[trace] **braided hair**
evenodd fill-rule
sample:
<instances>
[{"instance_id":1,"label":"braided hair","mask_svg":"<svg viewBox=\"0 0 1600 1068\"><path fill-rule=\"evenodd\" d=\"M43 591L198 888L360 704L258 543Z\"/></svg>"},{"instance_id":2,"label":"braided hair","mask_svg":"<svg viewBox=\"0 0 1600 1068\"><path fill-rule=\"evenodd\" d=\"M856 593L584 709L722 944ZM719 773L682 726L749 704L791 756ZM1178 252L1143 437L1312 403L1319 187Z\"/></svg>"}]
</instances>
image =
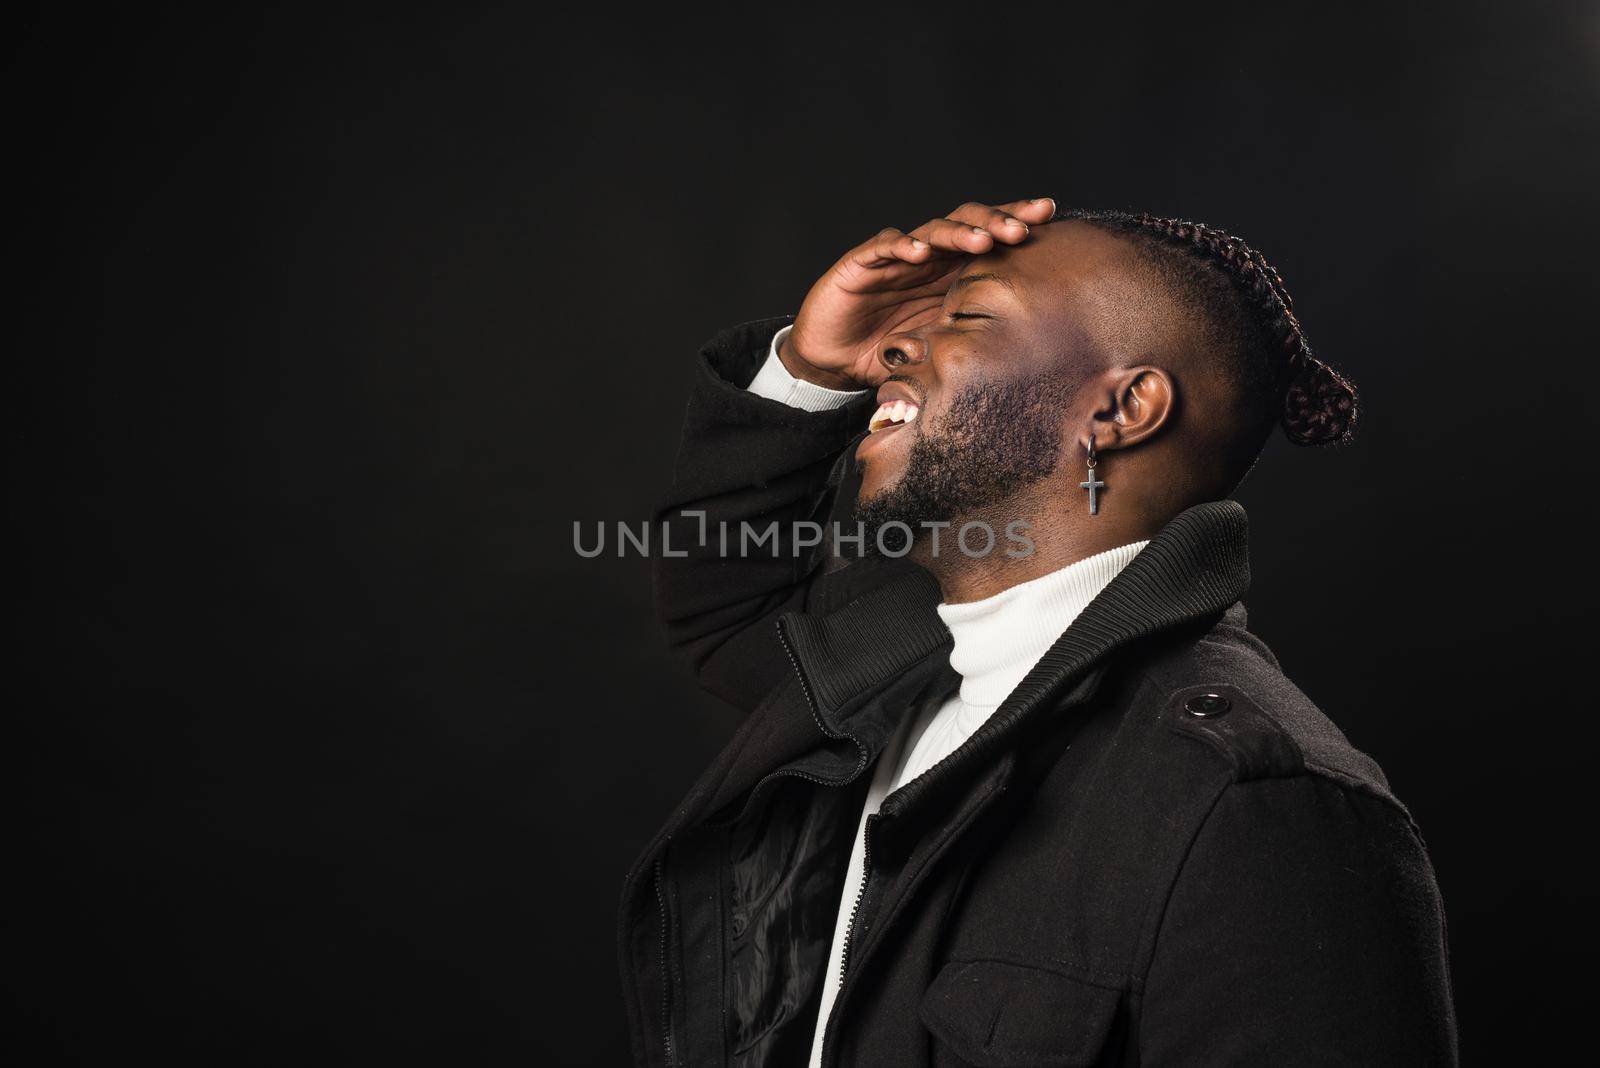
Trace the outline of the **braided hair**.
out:
<instances>
[{"instance_id":1,"label":"braided hair","mask_svg":"<svg viewBox=\"0 0 1600 1068\"><path fill-rule=\"evenodd\" d=\"M1358 414L1358 394L1353 383L1313 354L1280 276L1261 254L1240 239L1204 223L1108 210L1067 209L1056 212L1055 220L1076 220L1128 239L1145 262L1156 269L1178 300L1200 314L1213 342L1232 357L1228 370L1239 388L1245 413L1258 419L1251 452L1257 452L1276 421L1292 443L1303 446L1346 444L1353 436Z\"/></svg>"}]
</instances>

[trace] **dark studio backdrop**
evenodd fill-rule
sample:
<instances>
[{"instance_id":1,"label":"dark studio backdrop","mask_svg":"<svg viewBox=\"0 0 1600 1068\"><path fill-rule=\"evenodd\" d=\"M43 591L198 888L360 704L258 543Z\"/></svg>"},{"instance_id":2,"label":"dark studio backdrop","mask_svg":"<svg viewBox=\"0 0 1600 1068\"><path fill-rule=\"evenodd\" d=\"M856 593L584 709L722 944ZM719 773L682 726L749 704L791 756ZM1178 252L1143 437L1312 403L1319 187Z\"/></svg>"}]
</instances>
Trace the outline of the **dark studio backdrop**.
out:
<instances>
[{"instance_id":1,"label":"dark studio backdrop","mask_svg":"<svg viewBox=\"0 0 1600 1068\"><path fill-rule=\"evenodd\" d=\"M913 226L965 200L1030 196L1196 217L1242 234L1281 267L1315 347L1363 388L1367 419L1355 446L1319 453L1275 443L1239 493L1253 524L1252 622L1302 688L1380 763L1425 830L1446 902L1465 1058L1491 1064L1522 1048L1555 1051L1590 1025L1592 755L1596 741L1590 616L1595 241L1600 235L1600 20L1586 4L1441 4L1431 9L1284 3L1250 8L1059 5L1042 11L729 10L719 15L513 5L421 9L37 8L13 21L9 57L13 385L7 400L15 605L6 765L14 784L4 958L11 1042L42 1063L116 1064L143 1050L176 1064L623 1064L626 1052L612 928L625 869L731 730L731 714L695 691L654 630L647 562L575 556L572 523L642 521L665 486L694 351L719 326L790 311L838 253L885 225Z\"/></svg>"}]
</instances>

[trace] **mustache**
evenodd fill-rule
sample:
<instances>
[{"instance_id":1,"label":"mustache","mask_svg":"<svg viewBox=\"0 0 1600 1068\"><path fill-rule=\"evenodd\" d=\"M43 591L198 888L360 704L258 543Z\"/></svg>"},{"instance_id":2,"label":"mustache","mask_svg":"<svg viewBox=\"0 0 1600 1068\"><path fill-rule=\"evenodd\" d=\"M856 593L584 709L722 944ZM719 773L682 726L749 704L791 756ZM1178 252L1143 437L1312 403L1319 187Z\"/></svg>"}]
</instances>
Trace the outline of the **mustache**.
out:
<instances>
[{"instance_id":1,"label":"mustache","mask_svg":"<svg viewBox=\"0 0 1600 1068\"><path fill-rule=\"evenodd\" d=\"M884 385L891 382L905 384L917 397L919 407L925 408L927 399L926 392L920 383L910 376L899 374L892 374L884 380Z\"/></svg>"}]
</instances>

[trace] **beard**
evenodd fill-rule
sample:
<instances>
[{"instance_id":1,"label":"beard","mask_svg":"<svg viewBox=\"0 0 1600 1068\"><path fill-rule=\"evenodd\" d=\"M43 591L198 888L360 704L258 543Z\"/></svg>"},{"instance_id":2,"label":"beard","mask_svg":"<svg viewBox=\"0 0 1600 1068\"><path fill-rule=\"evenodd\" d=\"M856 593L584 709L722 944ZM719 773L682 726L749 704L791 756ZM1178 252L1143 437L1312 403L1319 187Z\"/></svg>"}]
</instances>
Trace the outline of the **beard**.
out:
<instances>
[{"instance_id":1,"label":"beard","mask_svg":"<svg viewBox=\"0 0 1600 1068\"><path fill-rule=\"evenodd\" d=\"M875 556L904 556L925 532L923 524L972 519L1015 497L1053 472L1060 458L1061 420L1077 389L1059 373L972 385L955 396L938 426L926 426L912 444L904 474L893 486L855 504L854 520L865 526L864 553ZM896 521L910 527L910 536L900 527L881 528Z\"/></svg>"}]
</instances>

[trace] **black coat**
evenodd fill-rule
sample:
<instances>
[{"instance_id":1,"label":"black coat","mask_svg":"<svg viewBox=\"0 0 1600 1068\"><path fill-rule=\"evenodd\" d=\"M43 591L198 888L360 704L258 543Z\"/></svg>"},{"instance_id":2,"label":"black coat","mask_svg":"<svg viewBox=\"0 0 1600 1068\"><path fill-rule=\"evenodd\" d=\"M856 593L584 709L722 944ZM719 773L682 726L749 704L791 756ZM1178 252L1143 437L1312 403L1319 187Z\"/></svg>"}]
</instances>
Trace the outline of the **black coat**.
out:
<instances>
[{"instance_id":1,"label":"black coat","mask_svg":"<svg viewBox=\"0 0 1600 1068\"><path fill-rule=\"evenodd\" d=\"M868 827L868 877L854 914L840 993L827 1028L825 1065L1436 1064L1456 1061L1442 906L1420 833L1379 770L1283 674L1269 649L1246 629L1241 597L1248 584L1245 512L1222 500L1192 507L1168 523L1070 626L996 713L956 753L888 797ZM659 603L672 643L686 652L706 687L750 713L626 877L618 945L634 1057L639 1065L803 1065L809 1052L844 875L873 759L905 715L957 688L932 577L907 563L849 563L789 549L791 520L827 520L850 486L842 456L863 428L870 400L831 413L806 413L744 392L784 317L723 331L702 351L670 500L661 511L675 556L656 554ZM718 523L780 521L780 555L721 556Z\"/></svg>"}]
</instances>

